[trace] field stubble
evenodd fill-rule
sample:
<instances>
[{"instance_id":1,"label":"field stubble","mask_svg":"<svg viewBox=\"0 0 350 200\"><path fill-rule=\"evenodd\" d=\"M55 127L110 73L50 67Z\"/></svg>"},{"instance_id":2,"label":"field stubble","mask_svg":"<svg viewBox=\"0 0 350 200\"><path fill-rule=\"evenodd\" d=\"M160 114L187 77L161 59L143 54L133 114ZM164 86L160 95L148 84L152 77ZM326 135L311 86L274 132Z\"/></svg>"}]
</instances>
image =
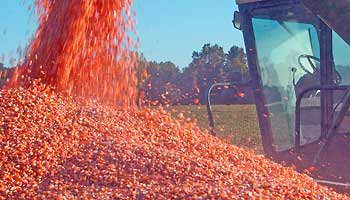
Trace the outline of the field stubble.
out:
<instances>
[{"instance_id":1,"label":"field stubble","mask_svg":"<svg viewBox=\"0 0 350 200\"><path fill-rule=\"evenodd\" d=\"M232 144L248 149L253 149L257 153L263 153L260 134L259 126L256 112L255 105L251 105L216 105L212 106L212 108L215 124L215 131L218 137L227 141ZM203 130L209 130L209 124L208 119L207 110L205 105L188 105L184 106L171 106L166 108L166 110L170 111L173 117L178 118L190 118L196 121L199 128Z\"/></svg>"}]
</instances>

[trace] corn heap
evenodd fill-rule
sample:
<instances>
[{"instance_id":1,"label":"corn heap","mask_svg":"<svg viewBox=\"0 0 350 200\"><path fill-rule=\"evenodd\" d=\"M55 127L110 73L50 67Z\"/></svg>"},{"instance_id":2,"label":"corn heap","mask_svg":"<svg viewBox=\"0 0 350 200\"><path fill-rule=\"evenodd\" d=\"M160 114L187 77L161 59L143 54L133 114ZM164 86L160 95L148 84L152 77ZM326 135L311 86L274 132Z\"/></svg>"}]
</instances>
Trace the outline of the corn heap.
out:
<instances>
[{"instance_id":1,"label":"corn heap","mask_svg":"<svg viewBox=\"0 0 350 200\"><path fill-rule=\"evenodd\" d=\"M0 96L0 196L4 199L24 198L55 199L111 199L115 198L126 199L175 199L179 198L192 199L237 199L241 198L302 199L346 199L346 197L335 193L324 187L318 185L305 175L298 174L290 168L285 168L253 153L228 144L198 129L193 123L177 121L161 110L122 110L79 98L63 97L40 85L36 85L26 90L20 89L1 90Z\"/></svg>"}]
</instances>

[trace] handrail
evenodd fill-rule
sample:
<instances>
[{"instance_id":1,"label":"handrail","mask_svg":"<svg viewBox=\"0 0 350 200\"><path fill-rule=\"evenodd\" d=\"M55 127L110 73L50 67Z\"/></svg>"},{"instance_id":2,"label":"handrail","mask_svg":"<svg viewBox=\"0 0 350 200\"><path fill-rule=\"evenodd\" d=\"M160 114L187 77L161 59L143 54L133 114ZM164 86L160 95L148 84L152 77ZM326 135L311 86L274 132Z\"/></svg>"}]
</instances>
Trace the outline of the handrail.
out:
<instances>
[{"instance_id":1,"label":"handrail","mask_svg":"<svg viewBox=\"0 0 350 200\"><path fill-rule=\"evenodd\" d=\"M213 89L220 86L228 86L243 87L247 87L251 86L252 81L250 80L246 82L227 82L215 83L211 85L208 89L206 94L207 98L206 100L207 100L206 104L208 115L209 125L210 129L210 133L215 136L216 134L214 130L215 126L214 125L214 121L212 113L210 96Z\"/></svg>"},{"instance_id":2,"label":"handrail","mask_svg":"<svg viewBox=\"0 0 350 200\"><path fill-rule=\"evenodd\" d=\"M301 146L300 141L300 117L301 103L303 96L307 93L311 91L318 90L348 90L350 89L350 85L317 85L315 86L309 87L302 91L299 96L298 96L296 101L295 122L295 147L297 151L299 150Z\"/></svg>"},{"instance_id":3,"label":"handrail","mask_svg":"<svg viewBox=\"0 0 350 200\"><path fill-rule=\"evenodd\" d=\"M323 149L327 149L332 139L335 135L337 132L340 125L345 117L347 112L348 112L350 105L350 94L349 89L348 89L343 99L343 103L340 109L339 113L333 122L330 130L328 134L327 132L326 138L321 142L321 146L315 156L312 164L315 165L316 165L322 152L325 150Z\"/></svg>"}]
</instances>

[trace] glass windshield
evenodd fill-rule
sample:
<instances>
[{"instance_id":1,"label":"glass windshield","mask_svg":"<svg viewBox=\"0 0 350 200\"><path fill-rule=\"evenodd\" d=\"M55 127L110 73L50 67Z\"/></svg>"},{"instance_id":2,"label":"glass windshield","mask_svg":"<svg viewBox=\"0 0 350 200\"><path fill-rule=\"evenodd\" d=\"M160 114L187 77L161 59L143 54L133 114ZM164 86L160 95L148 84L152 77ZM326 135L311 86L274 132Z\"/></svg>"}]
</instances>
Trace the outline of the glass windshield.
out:
<instances>
[{"instance_id":1,"label":"glass windshield","mask_svg":"<svg viewBox=\"0 0 350 200\"><path fill-rule=\"evenodd\" d=\"M350 46L335 32L334 31L332 35L333 49L333 57L335 66L336 76L340 81L339 82L340 85L350 85ZM339 92L334 92L334 96L335 102L334 108L336 108L334 114L337 116L339 113L342 103L345 92ZM350 115L346 114L338 130L339 133L349 133L350 131ZM338 106L336 105L340 103Z\"/></svg>"},{"instance_id":2,"label":"glass windshield","mask_svg":"<svg viewBox=\"0 0 350 200\"><path fill-rule=\"evenodd\" d=\"M333 47L333 56L336 70L339 74L341 77L340 84L345 85L350 85L350 46L335 32L334 31L332 35Z\"/></svg>"},{"instance_id":3,"label":"glass windshield","mask_svg":"<svg viewBox=\"0 0 350 200\"><path fill-rule=\"evenodd\" d=\"M272 128L275 150L282 151L289 149L294 146L294 136L295 104L298 92L309 86L319 83L318 63L316 59L307 59L311 57L319 59L319 43L317 30L313 25L296 21L296 20L283 21L270 19L266 19L266 17L254 17L252 21L256 43L260 73L262 80L265 97L266 105L269 111L269 117ZM307 139L306 132L318 133L302 143L309 143L315 141L320 135L320 123L319 102L317 94L307 96L312 98L313 106L318 108L313 110L315 117L314 121L307 124L302 125L301 131Z\"/></svg>"}]
</instances>

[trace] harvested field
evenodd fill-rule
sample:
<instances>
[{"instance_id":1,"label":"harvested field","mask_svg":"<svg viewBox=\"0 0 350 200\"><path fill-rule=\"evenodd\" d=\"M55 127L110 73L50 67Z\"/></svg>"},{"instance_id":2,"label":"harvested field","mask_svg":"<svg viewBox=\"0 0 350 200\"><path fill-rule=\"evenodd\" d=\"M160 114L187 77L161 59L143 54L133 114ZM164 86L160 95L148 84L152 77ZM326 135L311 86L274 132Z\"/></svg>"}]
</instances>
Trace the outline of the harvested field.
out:
<instances>
[{"instance_id":1,"label":"harvested field","mask_svg":"<svg viewBox=\"0 0 350 200\"><path fill-rule=\"evenodd\" d=\"M257 153L263 154L263 150L262 145L260 132L255 105L212 105L212 110L214 118L215 124L215 131L218 137L234 145L249 149L253 149ZM185 105L183 106L173 106L165 107L164 109L171 112L172 116L175 118L179 118L179 116L183 115L183 117L188 118L189 117L196 120L197 126L203 130L209 130L208 113L205 105Z\"/></svg>"},{"instance_id":2,"label":"harvested field","mask_svg":"<svg viewBox=\"0 0 350 200\"><path fill-rule=\"evenodd\" d=\"M0 90L0 199L36 199L79 199L83 198L92 199L175 199L179 198L192 199L252 199L256 198L267 199L346 199L347 197L334 193L327 188L318 185L305 175L299 174L289 168L285 168L253 153L228 144L201 131L192 123L172 119L169 114L162 110L124 110L77 98L62 97L41 86L35 86L26 90L16 89Z\"/></svg>"}]
</instances>

